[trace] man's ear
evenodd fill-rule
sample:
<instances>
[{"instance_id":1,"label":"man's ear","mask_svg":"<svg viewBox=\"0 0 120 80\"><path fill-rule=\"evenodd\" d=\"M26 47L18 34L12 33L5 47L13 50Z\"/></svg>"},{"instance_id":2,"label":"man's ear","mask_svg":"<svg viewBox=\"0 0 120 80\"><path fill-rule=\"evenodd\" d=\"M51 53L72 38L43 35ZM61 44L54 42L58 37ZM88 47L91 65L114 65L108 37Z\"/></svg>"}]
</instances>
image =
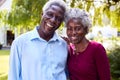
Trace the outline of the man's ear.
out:
<instances>
[{"instance_id":1,"label":"man's ear","mask_svg":"<svg viewBox=\"0 0 120 80\"><path fill-rule=\"evenodd\" d=\"M43 12L42 11L41 16L43 16Z\"/></svg>"}]
</instances>

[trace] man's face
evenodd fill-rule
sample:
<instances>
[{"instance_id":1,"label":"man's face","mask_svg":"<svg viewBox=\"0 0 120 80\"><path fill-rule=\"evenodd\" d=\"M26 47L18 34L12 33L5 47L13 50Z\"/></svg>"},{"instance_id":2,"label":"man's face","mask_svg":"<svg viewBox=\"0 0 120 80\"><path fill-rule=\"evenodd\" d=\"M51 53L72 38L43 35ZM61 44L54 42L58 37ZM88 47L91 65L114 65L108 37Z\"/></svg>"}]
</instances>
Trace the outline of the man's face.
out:
<instances>
[{"instance_id":1,"label":"man's face","mask_svg":"<svg viewBox=\"0 0 120 80\"><path fill-rule=\"evenodd\" d=\"M40 25L43 32L43 33L48 34L53 34L54 33L56 29L58 29L64 18L64 10L60 7L56 5L53 5L43 13L42 20L41 21L41 25Z\"/></svg>"}]
</instances>

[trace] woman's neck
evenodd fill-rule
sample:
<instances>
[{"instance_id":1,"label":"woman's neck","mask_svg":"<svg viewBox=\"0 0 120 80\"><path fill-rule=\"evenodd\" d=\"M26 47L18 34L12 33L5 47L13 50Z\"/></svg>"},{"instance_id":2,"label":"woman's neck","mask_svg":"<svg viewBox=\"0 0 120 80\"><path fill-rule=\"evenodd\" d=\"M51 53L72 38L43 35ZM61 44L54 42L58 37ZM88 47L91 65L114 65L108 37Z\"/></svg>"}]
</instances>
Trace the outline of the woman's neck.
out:
<instances>
[{"instance_id":1,"label":"woman's neck","mask_svg":"<svg viewBox=\"0 0 120 80\"><path fill-rule=\"evenodd\" d=\"M89 43L89 39L88 41L85 37L80 43L76 44L74 44L75 50L77 52L81 52L85 51Z\"/></svg>"}]
</instances>

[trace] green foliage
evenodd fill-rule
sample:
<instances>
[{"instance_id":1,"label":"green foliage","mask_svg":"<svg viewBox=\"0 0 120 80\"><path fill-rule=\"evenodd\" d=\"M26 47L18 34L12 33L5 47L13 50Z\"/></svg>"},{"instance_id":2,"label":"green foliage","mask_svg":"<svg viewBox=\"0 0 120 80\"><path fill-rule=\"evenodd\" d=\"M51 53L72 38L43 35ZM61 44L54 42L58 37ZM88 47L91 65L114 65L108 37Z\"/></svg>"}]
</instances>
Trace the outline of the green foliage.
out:
<instances>
[{"instance_id":1,"label":"green foliage","mask_svg":"<svg viewBox=\"0 0 120 80\"><path fill-rule=\"evenodd\" d=\"M91 6L93 6L93 3L89 2L84 3L87 4L85 6L85 10L88 11L90 10Z\"/></svg>"},{"instance_id":2,"label":"green foliage","mask_svg":"<svg viewBox=\"0 0 120 80\"><path fill-rule=\"evenodd\" d=\"M33 0L35 1L31 0L13 0L12 7L12 9L10 13L9 12L8 20L8 24L10 24L10 26L15 27L20 27L24 28L31 29L32 26L32 29L35 25L39 24L42 12L42 8L45 3L47 0Z\"/></svg>"},{"instance_id":3,"label":"green foliage","mask_svg":"<svg viewBox=\"0 0 120 80\"><path fill-rule=\"evenodd\" d=\"M6 75L2 75L4 76L0 76L0 80L7 80L8 76Z\"/></svg>"},{"instance_id":4,"label":"green foliage","mask_svg":"<svg viewBox=\"0 0 120 80\"><path fill-rule=\"evenodd\" d=\"M5 55L9 55L10 54L10 50L0 50L0 56Z\"/></svg>"},{"instance_id":5,"label":"green foliage","mask_svg":"<svg viewBox=\"0 0 120 80\"><path fill-rule=\"evenodd\" d=\"M112 78L115 78L116 80L120 80L120 46L118 46L114 47L111 51L110 49L108 56L110 62L110 66Z\"/></svg>"},{"instance_id":6,"label":"green foliage","mask_svg":"<svg viewBox=\"0 0 120 80\"><path fill-rule=\"evenodd\" d=\"M0 21L2 24L6 24L7 22L8 15L8 11L6 10L2 10L4 11L0 11Z\"/></svg>"},{"instance_id":7,"label":"green foliage","mask_svg":"<svg viewBox=\"0 0 120 80\"><path fill-rule=\"evenodd\" d=\"M109 18L111 26L116 27L117 27L120 32L120 22L119 24L120 18L120 7L118 8L117 9L117 5L113 7L116 7L116 9L112 11L110 11L110 7L112 6L105 5L104 10L105 15Z\"/></svg>"},{"instance_id":8,"label":"green foliage","mask_svg":"<svg viewBox=\"0 0 120 80\"><path fill-rule=\"evenodd\" d=\"M74 7L75 5L75 0L72 0L71 5L69 6Z\"/></svg>"},{"instance_id":9,"label":"green foliage","mask_svg":"<svg viewBox=\"0 0 120 80\"><path fill-rule=\"evenodd\" d=\"M103 8L95 8L95 13L93 17L94 17L93 22L94 22L93 25L101 25L102 27L102 17L103 13L102 15L100 11L103 11L101 9Z\"/></svg>"},{"instance_id":10,"label":"green foliage","mask_svg":"<svg viewBox=\"0 0 120 80\"><path fill-rule=\"evenodd\" d=\"M120 1L120 0L111 0L116 3Z\"/></svg>"},{"instance_id":11,"label":"green foliage","mask_svg":"<svg viewBox=\"0 0 120 80\"><path fill-rule=\"evenodd\" d=\"M104 0L103 2L101 1L102 2L98 1L90 0L91 1L87 0L72 0L71 5L69 6L73 7L77 7L81 9L84 9L89 12L91 8L94 8L94 16L92 16L93 22L93 26L96 25L102 26L111 25L112 27L116 27L118 30L119 32L120 30L120 22L119 24L120 18L120 5L119 7L120 3L119 4L120 0L106 0L109 2L107 2ZM96 8L94 2L100 2L101 4L101 6L97 7ZM106 17L107 18L110 20L106 23L102 21L105 19L105 18L104 16L108 16ZM115 10L111 11L110 9L112 5L113 6L115 7Z\"/></svg>"},{"instance_id":12,"label":"green foliage","mask_svg":"<svg viewBox=\"0 0 120 80\"><path fill-rule=\"evenodd\" d=\"M110 13L109 6L106 4L103 11L106 15L109 19L110 17Z\"/></svg>"}]
</instances>

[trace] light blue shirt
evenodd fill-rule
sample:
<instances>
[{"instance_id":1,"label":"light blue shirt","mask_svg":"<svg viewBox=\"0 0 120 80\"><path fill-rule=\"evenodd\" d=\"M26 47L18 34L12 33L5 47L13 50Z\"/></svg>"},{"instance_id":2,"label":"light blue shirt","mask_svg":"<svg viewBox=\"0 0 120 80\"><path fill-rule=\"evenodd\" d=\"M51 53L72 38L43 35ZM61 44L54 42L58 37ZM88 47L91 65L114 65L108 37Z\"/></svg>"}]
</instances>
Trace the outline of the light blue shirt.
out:
<instances>
[{"instance_id":1,"label":"light blue shirt","mask_svg":"<svg viewBox=\"0 0 120 80\"><path fill-rule=\"evenodd\" d=\"M40 37L37 31L37 28L35 28L35 29L31 31L24 34L23 34L14 40L11 47L10 60L10 66L9 71L8 80L66 80L65 69L66 62L67 58L67 52L68 54L67 47L67 43L55 33L52 39L51 38L48 42L41 38Z\"/></svg>"}]
</instances>

